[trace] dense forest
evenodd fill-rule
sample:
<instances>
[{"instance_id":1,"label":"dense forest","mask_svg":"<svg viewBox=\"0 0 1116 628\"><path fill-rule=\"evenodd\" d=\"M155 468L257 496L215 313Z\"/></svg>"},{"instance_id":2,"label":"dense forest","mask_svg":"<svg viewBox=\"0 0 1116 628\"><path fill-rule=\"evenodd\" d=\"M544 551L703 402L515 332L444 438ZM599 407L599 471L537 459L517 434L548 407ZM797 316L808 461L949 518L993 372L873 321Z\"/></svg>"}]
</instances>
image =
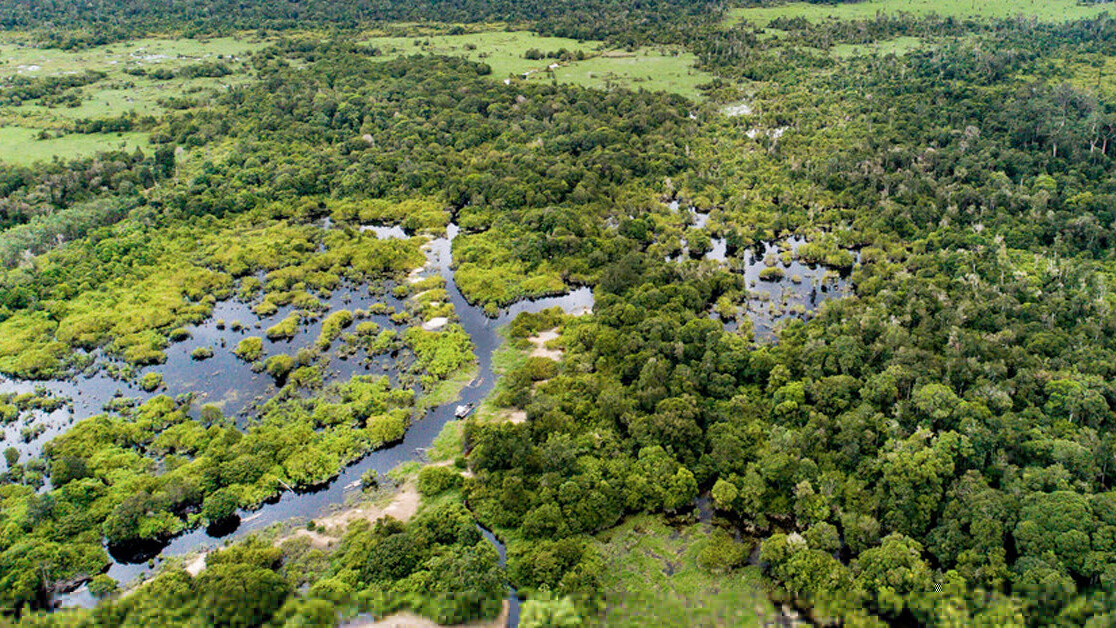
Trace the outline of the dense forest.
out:
<instances>
[{"instance_id":1,"label":"dense forest","mask_svg":"<svg viewBox=\"0 0 1116 628\"><path fill-rule=\"evenodd\" d=\"M790 12L767 23L727 23L717 3L431 2L183 3L0 2L0 28L30 31L39 46L83 47L171 28L189 34L290 28L244 59L252 77L204 103L137 120L150 146L28 166L0 164L0 373L20 382L77 382L102 371L155 394L143 400L122 398L51 437L34 456L10 447L0 492L0 622L33 626L333 625L363 613L378 617L407 610L445 625L499 618L509 583L524 601L523 626L609 625L618 598L610 583L609 531L645 515L682 530L703 524L700 566L717 583L754 571L762 597L823 626L1107 626L1116 622L1116 430L1116 20L1106 17L1066 22L882 14L863 20L809 20ZM469 382L484 350L466 331L465 305L499 321L510 305L586 287L593 290L592 314L577 317L556 308L507 316L492 394L410 477L422 504L411 518L356 519L327 544L317 528L247 536L207 555L200 574L170 560L123 595L106 570L126 548L153 556L170 540L264 509L284 494L317 491L355 463L403 438L455 383ZM497 21L555 36L601 40L619 55L644 45L681 45L711 77L698 100L621 83L609 89L496 76L490 63L442 54L387 55L362 41L362 28L400 29L404 20L444 34L481 33ZM197 363L228 352L273 384L273 394L240 417L164 388L156 373L186 336L230 302L268 321L233 346L194 351ZM89 73L0 83L0 99L42 100L94 87L103 77ZM0 395L0 420L12 425L68 402L41 390ZM387 360L401 370L333 380L331 349ZM817 270L811 290L830 297L797 312L784 295L803 280L793 263ZM438 238L452 242L452 274L416 278ZM97 598L90 608L51 610L52 598L81 585ZM376 311L333 306L332 296L354 288L382 301ZM299 338L313 324L318 336L272 356L270 343ZM390 492L395 479L368 476L361 489ZM404 237L380 239L369 227L400 226ZM506 561L485 538L489 530L506 546Z\"/></svg>"},{"instance_id":2,"label":"dense forest","mask_svg":"<svg viewBox=\"0 0 1116 628\"><path fill-rule=\"evenodd\" d=\"M392 0L311 0L281 3L258 0L247 2L196 0L181 2L142 0L79 3L66 0L4 0L0 5L0 29L37 29L55 46L79 47L120 40L134 34L168 29L200 34L262 28L284 30L314 27L351 29L354 25L372 26L396 22L433 22L465 24L492 22L523 23L544 34L583 39L615 38L618 42L660 37L672 32L674 38L683 37L682 25L693 22L717 20L721 4L708 0L665 1L649 0L633 3L618 0L466 1L426 0L411 3Z\"/></svg>"}]
</instances>

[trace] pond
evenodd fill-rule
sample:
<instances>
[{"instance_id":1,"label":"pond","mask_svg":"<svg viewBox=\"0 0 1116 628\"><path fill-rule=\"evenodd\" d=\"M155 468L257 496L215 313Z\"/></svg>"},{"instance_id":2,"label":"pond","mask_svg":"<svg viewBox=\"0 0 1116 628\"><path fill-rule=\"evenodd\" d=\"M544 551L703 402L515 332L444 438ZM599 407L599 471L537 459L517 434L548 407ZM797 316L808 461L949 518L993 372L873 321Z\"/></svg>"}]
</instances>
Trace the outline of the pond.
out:
<instances>
[{"instance_id":1,"label":"pond","mask_svg":"<svg viewBox=\"0 0 1116 628\"><path fill-rule=\"evenodd\" d=\"M743 315L750 319L755 337L763 341L773 340L780 325L791 319L809 320L825 301L846 296L852 287L849 269L841 270L803 262L799 257L799 248L809 241L803 236L791 236L784 239L762 242L750 247L738 250L729 256L726 238L710 238L712 247L701 259L719 263L733 272L745 276L747 291L747 297ZM688 220L695 228L704 229L708 223L710 214L699 212L695 207L688 207ZM679 262L691 258L685 241L681 253L667 259ZM724 320L726 331L735 331L739 326L738 320ZM676 212L681 205L677 200L669 202L669 207ZM857 265L861 260L859 251L851 251ZM712 318L720 318L716 313L710 313Z\"/></svg>"}]
</instances>

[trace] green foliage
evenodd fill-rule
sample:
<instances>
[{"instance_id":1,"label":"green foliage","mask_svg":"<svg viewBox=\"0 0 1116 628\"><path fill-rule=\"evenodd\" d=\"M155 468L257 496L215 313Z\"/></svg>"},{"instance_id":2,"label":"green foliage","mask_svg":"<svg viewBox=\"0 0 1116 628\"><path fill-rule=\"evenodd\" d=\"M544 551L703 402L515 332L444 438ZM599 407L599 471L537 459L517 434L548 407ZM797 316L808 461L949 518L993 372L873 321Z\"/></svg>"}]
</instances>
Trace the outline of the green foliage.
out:
<instances>
[{"instance_id":1,"label":"green foliage","mask_svg":"<svg viewBox=\"0 0 1116 628\"><path fill-rule=\"evenodd\" d=\"M420 470L418 476L418 488L424 497L434 497L446 491L456 489L462 485L462 478L459 472L452 468L437 466L428 466Z\"/></svg>"},{"instance_id":2,"label":"green foliage","mask_svg":"<svg viewBox=\"0 0 1116 628\"><path fill-rule=\"evenodd\" d=\"M444 378L474 360L473 345L469 336L460 325L451 324L436 332L426 331L416 327L408 328L404 335L404 341L415 354L421 367L430 375L439 379Z\"/></svg>"},{"instance_id":3,"label":"green foliage","mask_svg":"<svg viewBox=\"0 0 1116 628\"><path fill-rule=\"evenodd\" d=\"M239 342L234 350L235 355L242 360L249 362L255 362L263 355L263 339L258 337L248 337L243 339Z\"/></svg>"},{"instance_id":4,"label":"green foliage","mask_svg":"<svg viewBox=\"0 0 1116 628\"><path fill-rule=\"evenodd\" d=\"M139 384L141 389L147 392L153 392L162 386L164 382L163 376L161 373L151 372L143 375L140 380Z\"/></svg>"}]
</instances>

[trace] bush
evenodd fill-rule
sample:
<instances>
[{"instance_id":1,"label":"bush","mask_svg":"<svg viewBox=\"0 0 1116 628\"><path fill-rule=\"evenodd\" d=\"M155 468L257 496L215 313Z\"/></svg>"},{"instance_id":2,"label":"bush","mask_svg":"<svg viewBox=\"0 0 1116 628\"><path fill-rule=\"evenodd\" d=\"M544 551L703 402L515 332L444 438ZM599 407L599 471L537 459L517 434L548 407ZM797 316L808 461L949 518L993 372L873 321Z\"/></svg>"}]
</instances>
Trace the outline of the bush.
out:
<instances>
[{"instance_id":1,"label":"bush","mask_svg":"<svg viewBox=\"0 0 1116 628\"><path fill-rule=\"evenodd\" d=\"M437 466L427 466L420 470L418 477L418 488L423 495L429 497L438 495L449 490L456 489L462 485L462 476L455 470L450 468Z\"/></svg>"},{"instance_id":2,"label":"bush","mask_svg":"<svg viewBox=\"0 0 1116 628\"><path fill-rule=\"evenodd\" d=\"M211 523L225 520L233 516L239 506L239 499L235 491L229 487L225 487L216 491L205 498L202 509L202 513L206 520Z\"/></svg>"},{"instance_id":3,"label":"bush","mask_svg":"<svg viewBox=\"0 0 1116 628\"><path fill-rule=\"evenodd\" d=\"M247 362L253 362L257 360L262 356L263 350L263 339L258 337L249 337L241 340L235 349L234 354L239 358Z\"/></svg>"},{"instance_id":4,"label":"bush","mask_svg":"<svg viewBox=\"0 0 1116 628\"><path fill-rule=\"evenodd\" d=\"M543 357L533 356L528 358L521 368L524 374L532 381L539 381L548 380L554 377L558 374L558 363L553 360Z\"/></svg>"},{"instance_id":5,"label":"bush","mask_svg":"<svg viewBox=\"0 0 1116 628\"><path fill-rule=\"evenodd\" d=\"M298 333L299 316L292 313L279 323L271 327L266 330L266 335L269 340L291 339Z\"/></svg>"},{"instance_id":6,"label":"bush","mask_svg":"<svg viewBox=\"0 0 1116 628\"><path fill-rule=\"evenodd\" d=\"M267 360L265 368L268 373L279 382L284 381L295 365L295 360L290 356L285 354L281 354L272 357Z\"/></svg>"},{"instance_id":7,"label":"bush","mask_svg":"<svg viewBox=\"0 0 1116 628\"><path fill-rule=\"evenodd\" d=\"M214 353L213 348L206 346L208 347L200 347L194 350L191 354L191 359L198 361L206 360L213 357Z\"/></svg>"},{"instance_id":8,"label":"bush","mask_svg":"<svg viewBox=\"0 0 1116 628\"><path fill-rule=\"evenodd\" d=\"M151 372L144 375L140 380L139 384L141 389L146 392L152 392L154 391L163 385L164 381L163 375L160 373Z\"/></svg>"},{"instance_id":9,"label":"bush","mask_svg":"<svg viewBox=\"0 0 1116 628\"><path fill-rule=\"evenodd\" d=\"M89 582L88 587L90 594L99 599L108 596L117 590L117 582L112 578L106 574L99 574Z\"/></svg>"},{"instance_id":10,"label":"bush","mask_svg":"<svg viewBox=\"0 0 1116 628\"><path fill-rule=\"evenodd\" d=\"M762 281L768 281L772 282L781 281L785 276L785 272L780 267L769 267L761 270L759 274L759 279Z\"/></svg>"}]
</instances>

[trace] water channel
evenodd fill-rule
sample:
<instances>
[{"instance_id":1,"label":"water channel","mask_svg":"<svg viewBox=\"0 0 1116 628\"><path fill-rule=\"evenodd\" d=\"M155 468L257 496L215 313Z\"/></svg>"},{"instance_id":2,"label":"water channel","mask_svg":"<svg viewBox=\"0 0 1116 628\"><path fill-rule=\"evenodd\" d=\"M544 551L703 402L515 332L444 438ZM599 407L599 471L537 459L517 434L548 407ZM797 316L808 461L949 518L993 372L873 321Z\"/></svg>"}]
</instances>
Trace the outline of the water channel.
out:
<instances>
[{"instance_id":1,"label":"water channel","mask_svg":"<svg viewBox=\"0 0 1116 628\"><path fill-rule=\"evenodd\" d=\"M420 460L447 422L452 421L457 404L479 404L493 388L492 354L502 341L496 331L522 312L536 312L556 306L574 314L589 311L593 305L592 289L583 286L565 295L521 301L503 310L496 319L487 317L481 308L468 304L453 280L451 244L459 229L451 223L445 237L435 239L426 245L427 263L422 275L440 274L460 324L472 338L478 363L478 376L463 389L458 400L431 409L412 423L400 443L371 453L345 469L333 481L312 491L288 491L256 511L240 511L238 523L220 530L197 528L156 546L130 549L126 553L110 550L109 576L124 585L157 567L164 559L203 551L276 523L298 518L311 519L323 514L331 505L344 503L347 493L359 490L361 476L372 469L382 476L405 461ZM243 336L262 336L262 330L295 309L289 306L261 320L246 303L231 300L216 304L213 314L205 323L187 327L191 337L167 347L165 364L140 370L138 375L156 371L164 375L165 387L153 393L141 391L137 385L113 378L104 369L71 379L35 382L0 379L0 393L42 391L71 400L65 407L35 416L36 438L23 439L24 422L5 427L4 442L20 449L23 459L39 456L43 445L75 422L102 413L105 406L128 397L140 402L157 394L195 394L195 407L208 403L216 405L228 415L245 421L257 404L277 392L271 376L253 372L250 365L234 356L231 350ZM400 312L405 304L388 293L370 292L363 286L349 286L335 291L325 300L331 312L340 309L367 309L378 303ZM356 373L390 371L389 358L365 361L330 356L327 380L344 381ZM301 326L298 334L290 341L265 341L264 358L281 353L292 353L312 343L321 327L321 318ZM84 586L57 599L58 606L90 606L96 602ZM402 329L385 313L366 317L386 329ZM193 360L192 353L197 347L213 347L215 356L203 361ZM400 228L376 229L377 237L407 237ZM508 626L518 625L518 600L513 593ZM481 529L485 537L495 544L503 563L505 548L490 532Z\"/></svg>"},{"instance_id":2,"label":"water channel","mask_svg":"<svg viewBox=\"0 0 1116 628\"><path fill-rule=\"evenodd\" d=\"M167 347L165 364L140 369L129 382L111 375L112 368L100 368L67 380L32 382L0 378L0 393L45 392L69 402L53 412L33 412L30 421L17 421L4 427L4 445L17 447L23 461L40 456L43 444L65 431L75 422L104 412L105 407L129 399L138 404L158 394L178 395L193 394L195 410L205 404L213 404L244 426L258 405L278 392L273 379L232 354L232 348L244 337L264 335L263 330L296 310L293 305L261 318L243 301L230 300L216 303L211 317L201 324L186 327L190 337ZM536 312L556 306L574 314L591 310L594 302L591 288L583 287L561 296L519 301L491 319L464 299L454 280L451 245L459 227L450 223L446 235L426 244L427 262L420 276L441 275L459 323L473 340L479 373L454 402L433 408L412 423L401 442L373 452L341 471L333 481L309 491L287 491L256 511L240 511L235 524L218 529L197 528L156 546L110 551L109 576L124 585L152 572L165 559L204 551L281 521L317 518L359 488L361 475L373 469L381 476L404 462L421 459L447 422L452 421L457 404L479 404L493 388L492 354L502 342L497 330L523 312ZM745 315L752 319L757 338L773 337L776 323L787 318L806 315L827 298L838 295L847 287L847 280L821 268L794 261L782 264L791 278L765 282L758 279L766 256L788 248L793 253L805 240L793 237L782 244L762 244L736 254L745 261L735 269L748 277L749 301ZM322 300L330 312L342 309L369 311L366 318L385 329L404 330L390 315L407 307L385 287L373 290L363 285L348 285L335 290ZM393 378L398 371L391 355L362 360L335 353L329 354L326 381L345 381L356 374L386 374ZM289 340L264 340L263 360L272 355L291 354L310 345L318 335L324 316L301 324L297 335ZM96 602L84 587L57 598L58 606L90 606ZM158 372L164 376L164 387L154 392L144 392L135 382L147 372ZM706 259L726 262L725 239L716 237ZM404 238L408 235L397 227L368 227L380 238ZM512 590L508 626L518 626L519 601ZM482 535L496 546L502 563L507 555L501 542L489 531L481 528ZM213 347L213 357L200 361L193 358L193 351L200 347ZM692 221L701 229L709 217L691 210ZM104 356L94 355L97 364L125 368ZM725 321L726 329L735 329L736 321Z\"/></svg>"}]
</instances>

